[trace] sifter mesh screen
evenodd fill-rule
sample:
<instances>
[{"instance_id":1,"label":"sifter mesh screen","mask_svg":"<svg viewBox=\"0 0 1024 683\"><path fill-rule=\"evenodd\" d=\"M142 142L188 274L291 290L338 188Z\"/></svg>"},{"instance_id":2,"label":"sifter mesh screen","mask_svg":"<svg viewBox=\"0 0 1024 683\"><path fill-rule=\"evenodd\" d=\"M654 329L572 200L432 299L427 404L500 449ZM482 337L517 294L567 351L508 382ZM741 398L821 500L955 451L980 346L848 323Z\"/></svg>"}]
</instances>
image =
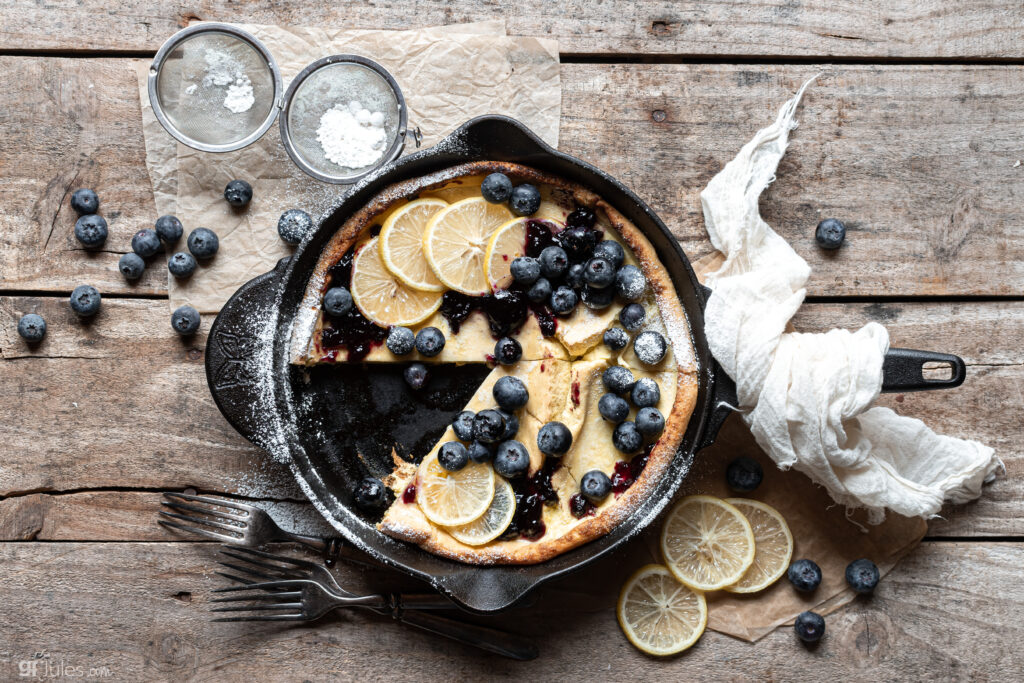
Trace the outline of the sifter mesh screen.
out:
<instances>
[{"instance_id":1,"label":"sifter mesh screen","mask_svg":"<svg viewBox=\"0 0 1024 683\"><path fill-rule=\"evenodd\" d=\"M232 145L256 133L272 114L276 98L274 68L260 52L240 37L216 30L209 30L188 36L169 51L161 63L155 76L158 104L167 121L183 138L205 145Z\"/></svg>"}]
</instances>

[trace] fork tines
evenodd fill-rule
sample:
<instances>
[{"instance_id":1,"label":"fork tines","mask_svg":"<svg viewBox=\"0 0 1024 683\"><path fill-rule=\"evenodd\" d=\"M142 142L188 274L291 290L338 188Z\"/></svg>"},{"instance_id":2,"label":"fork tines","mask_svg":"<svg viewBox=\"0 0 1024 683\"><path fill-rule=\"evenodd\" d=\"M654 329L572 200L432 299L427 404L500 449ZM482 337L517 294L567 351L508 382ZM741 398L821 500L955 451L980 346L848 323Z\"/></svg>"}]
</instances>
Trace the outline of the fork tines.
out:
<instances>
[{"instance_id":1,"label":"fork tines","mask_svg":"<svg viewBox=\"0 0 1024 683\"><path fill-rule=\"evenodd\" d=\"M165 492L164 497L168 500L162 501L162 505L173 511L161 510L159 523L166 527L199 535L214 540L232 542L237 542L243 538L250 514L248 506L221 499L197 496L183 493Z\"/></svg>"},{"instance_id":2,"label":"fork tines","mask_svg":"<svg viewBox=\"0 0 1024 683\"><path fill-rule=\"evenodd\" d=\"M234 612L261 612L291 610L283 614L255 614L219 617L211 620L217 622L258 621L297 621L308 620L303 611L302 590L270 592L254 592L280 588L296 588L303 584L298 581L284 580L215 589L213 593L238 593L240 594L211 599L211 603L246 603L215 608L210 611L217 613Z\"/></svg>"}]
</instances>

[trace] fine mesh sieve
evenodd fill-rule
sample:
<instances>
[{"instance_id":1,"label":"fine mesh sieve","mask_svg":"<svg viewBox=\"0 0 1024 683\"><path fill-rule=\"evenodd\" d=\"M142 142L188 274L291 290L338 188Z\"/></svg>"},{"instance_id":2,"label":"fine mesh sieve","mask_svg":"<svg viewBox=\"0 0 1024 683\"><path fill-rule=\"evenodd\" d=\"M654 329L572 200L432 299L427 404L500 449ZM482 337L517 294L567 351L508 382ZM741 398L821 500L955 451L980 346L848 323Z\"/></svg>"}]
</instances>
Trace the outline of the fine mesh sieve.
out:
<instances>
[{"instance_id":1,"label":"fine mesh sieve","mask_svg":"<svg viewBox=\"0 0 1024 683\"><path fill-rule=\"evenodd\" d=\"M148 84L149 98L156 118L174 138L195 149L213 152L225 152L242 148L257 140L270 128L277 114L282 88L280 73L272 55L254 36L229 24L203 23L184 29L170 38L159 50L150 69Z\"/></svg>"},{"instance_id":2,"label":"fine mesh sieve","mask_svg":"<svg viewBox=\"0 0 1024 683\"><path fill-rule=\"evenodd\" d=\"M361 56L344 54L325 57L310 64L292 81L285 96L279 124L282 141L291 159L308 174L323 181L333 183L352 183L381 165L399 157L404 146L407 130L407 113L404 98L398 85L390 73L377 63ZM325 117L331 110L344 116L351 114L364 122L368 116L383 129L383 135L371 155L352 163L322 139L326 134L327 126Z\"/></svg>"}]
</instances>

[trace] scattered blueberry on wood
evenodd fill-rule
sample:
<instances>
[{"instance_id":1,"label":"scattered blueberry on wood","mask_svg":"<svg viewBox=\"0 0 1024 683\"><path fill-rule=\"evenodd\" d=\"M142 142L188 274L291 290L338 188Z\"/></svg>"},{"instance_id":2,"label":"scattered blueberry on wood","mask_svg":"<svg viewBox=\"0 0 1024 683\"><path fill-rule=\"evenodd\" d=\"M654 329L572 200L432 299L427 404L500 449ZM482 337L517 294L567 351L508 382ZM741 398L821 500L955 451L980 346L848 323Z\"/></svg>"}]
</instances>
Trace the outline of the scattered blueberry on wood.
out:
<instances>
[{"instance_id":1,"label":"scattered blueberry on wood","mask_svg":"<svg viewBox=\"0 0 1024 683\"><path fill-rule=\"evenodd\" d=\"M142 257L133 252L129 252L122 255L119 260L118 268L126 280L131 281L135 281L142 277L145 267L145 262Z\"/></svg>"},{"instance_id":2,"label":"scattered blueberry on wood","mask_svg":"<svg viewBox=\"0 0 1024 683\"><path fill-rule=\"evenodd\" d=\"M854 561L849 564L845 571L845 577L847 582L852 589L859 594L871 594L879 582L880 576L879 568L869 559L863 558Z\"/></svg>"},{"instance_id":3,"label":"scattered blueberry on wood","mask_svg":"<svg viewBox=\"0 0 1024 683\"><path fill-rule=\"evenodd\" d=\"M99 208L99 199L97 193L90 189L82 188L73 192L70 199L71 206L80 216L91 214L95 214Z\"/></svg>"},{"instance_id":4,"label":"scattered blueberry on wood","mask_svg":"<svg viewBox=\"0 0 1024 683\"><path fill-rule=\"evenodd\" d=\"M18 334L27 342L31 344L40 342L46 334L46 323L42 316L34 313L30 313L20 317L17 327Z\"/></svg>"},{"instance_id":5,"label":"scattered blueberry on wood","mask_svg":"<svg viewBox=\"0 0 1024 683\"><path fill-rule=\"evenodd\" d=\"M195 258L189 252L177 252L169 258L167 264L169 272L177 278L182 279L190 277L194 272L197 266Z\"/></svg>"},{"instance_id":6,"label":"scattered blueberry on wood","mask_svg":"<svg viewBox=\"0 0 1024 683\"><path fill-rule=\"evenodd\" d=\"M108 228L106 220L101 216L94 214L88 214L78 218L74 227L74 234L77 240L84 246L90 249L94 249L103 245L107 238L108 234Z\"/></svg>"},{"instance_id":7,"label":"scattered blueberry on wood","mask_svg":"<svg viewBox=\"0 0 1024 683\"><path fill-rule=\"evenodd\" d=\"M726 468L726 481L730 489L736 492L745 493L755 490L761 483L763 479L763 469L757 461L747 456L736 457Z\"/></svg>"},{"instance_id":8,"label":"scattered blueberry on wood","mask_svg":"<svg viewBox=\"0 0 1024 683\"><path fill-rule=\"evenodd\" d=\"M183 226L180 220L176 217L172 215L162 215L154 222L154 228L160 240L164 243L170 246L176 244L183 234Z\"/></svg>"},{"instance_id":9,"label":"scattered blueberry on wood","mask_svg":"<svg viewBox=\"0 0 1024 683\"><path fill-rule=\"evenodd\" d=\"M839 220L832 218L828 218L821 221L817 226L815 233L815 239L820 247L827 250L834 250L840 248L845 238L846 230L845 225Z\"/></svg>"},{"instance_id":10,"label":"scattered blueberry on wood","mask_svg":"<svg viewBox=\"0 0 1024 683\"><path fill-rule=\"evenodd\" d=\"M793 562L789 567L787 571L787 577L797 591L804 592L811 592L817 589L820 584L822 579L822 575L820 567L814 562L808 559L801 559Z\"/></svg>"},{"instance_id":11,"label":"scattered blueberry on wood","mask_svg":"<svg viewBox=\"0 0 1024 683\"><path fill-rule=\"evenodd\" d=\"M277 226L278 233L282 240L291 245L297 245L312 231L313 225L313 221L310 215L304 211L297 209L289 209L280 216Z\"/></svg>"},{"instance_id":12,"label":"scattered blueberry on wood","mask_svg":"<svg viewBox=\"0 0 1024 683\"><path fill-rule=\"evenodd\" d=\"M178 308L172 313L171 320L171 325L175 332L182 336L190 336L196 333L199 329L201 320L199 312L192 306L185 305Z\"/></svg>"},{"instance_id":13,"label":"scattered blueberry on wood","mask_svg":"<svg viewBox=\"0 0 1024 683\"><path fill-rule=\"evenodd\" d=\"M825 632L825 622L822 616L814 612L806 611L799 614L796 618L794 625L794 629L798 638L803 642L808 643L814 643L821 639Z\"/></svg>"},{"instance_id":14,"label":"scattered blueberry on wood","mask_svg":"<svg viewBox=\"0 0 1024 683\"><path fill-rule=\"evenodd\" d=\"M148 258L156 254L161 249L161 242L157 233L154 229L146 228L136 232L131 241L132 249L134 253L143 258Z\"/></svg>"},{"instance_id":15,"label":"scattered blueberry on wood","mask_svg":"<svg viewBox=\"0 0 1024 683\"><path fill-rule=\"evenodd\" d=\"M70 299L70 305L74 313L82 318L87 318L96 314L100 308L101 300L101 296L99 292L95 287L88 285L80 285L73 290Z\"/></svg>"},{"instance_id":16,"label":"scattered blueberry on wood","mask_svg":"<svg viewBox=\"0 0 1024 683\"><path fill-rule=\"evenodd\" d=\"M235 179L229 182L225 188L224 193L225 200L231 205L235 207L242 207L248 204L251 200L253 196L253 188L247 181Z\"/></svg>"}]
</instances>

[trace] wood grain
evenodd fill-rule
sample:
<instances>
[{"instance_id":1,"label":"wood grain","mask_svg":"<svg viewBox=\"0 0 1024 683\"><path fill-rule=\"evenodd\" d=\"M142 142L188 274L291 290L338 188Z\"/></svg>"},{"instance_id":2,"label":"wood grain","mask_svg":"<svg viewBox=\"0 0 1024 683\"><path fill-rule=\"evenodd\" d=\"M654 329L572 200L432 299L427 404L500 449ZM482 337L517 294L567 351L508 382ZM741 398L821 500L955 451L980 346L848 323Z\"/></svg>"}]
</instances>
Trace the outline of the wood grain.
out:
<instances>
[{"instance_id":1,"label":"wood grain","mask_svg":"<svg viewBox=\"0 0 1024 683\"><path fill-rule=\"evenodd\" d=\"M606 169L638 192L664 219L693 259L710 252L697 194L807 76L824 71L818 85L809 90L789 151L761 205L766 218L815 268L807 290L813 295L1015 295L1024 289L1024 243L1016 237L1024 222L1024 166L1015 169L1024 114L1016 104L1024 94L1024 67L901 66L647 65L564 64L562 148ZM0 57L0 85L25 92L4 111L4 137L17 143L0 145L0 179L8 189L5 210L0 216L0 289L64 291L87 281L105 292L156 294L166 291L163 255L154 260L140 284L127 285L114 266L120 253L127 250L132 232L155 219L144 160L136 81L130 60ZM66 201L70 190L81 185L98 189L112 233L105 250L91 255L79 248L72 235L74 216ZM849 227L848 243L840 252L824 253L813 242L814 225L827 215L844 219Z\"/></svg>"},{"instance_id":2,"label":"wood grain","mask_svg":"<svg viewBox=\"0 0 1024 683\"><path fill-rule=\"evenodd\" d=\"M1008 0L982 2L929 0L893 0L867 4L849 0L768 0L754 4L729 0L698 2L691 0L610 0L599 3L575 0L560 4L556 12L543 0L527 0L510 5L475 0L454 4L437 0L350 2L261 3L254 0L172 0L133 0L112 5L92 0L56 6L22 0L7 3L6 13L19 20L6 22L0 32L0 49L37 50L155 51L173 32L195 20L301 25L325 25L348 29L401 29L504 18L509 35L556 37L564 53L610 55L621 53L643 53L659 55L760 57L825 56L888 58L1019 58L1023 54L1017 31L1024 17L1019 4Z\"/></svg>"},{"instance_id":3,"label":"wood grain","mask_svg":"<svg viewBox=\"0 0 1024 683\"><path fill-rule=\"evenodd\" d=\"M0 588L6 623L0 671L15 679L18 662L44 652L53 666L107 667L115 680L373 680L398 671L406 680L479 680L500 677L547 680L663 680L666 676L698 680L775 680L847 678L852 671L865 680L1005 680L1008 673L1024 668L1024 658L1014 643L1024 637L1024 598L1018 576L1024 557L1024 543L925 543L881 582L873 598L858 600L827 618L826 636L815 649L800 646L789 627L781 627L754 646L709 631L687 654L664 661L646 657L631 647L616 627L613 604L624 577L649 557L645 539L639 539L621 553L541 590L535 607L478 621L532 636L541 645L541 659L523 664L505 661L363 612L338 613L315 625L210 624L209 591L226 583L215 574L215 548L208 544L0 543L0 560L6 570ZM340 564L340 581L351 588L418 588L378 570L370 574Z\"/></svg>"},{"instance_id":4,"label":"wood grain","mask_svg":"<svg viewBox=\"0 0 1024 683\"><path fill-rule=\"evenodd\" d=\"M0 414L6 415L5 456L0 475L0 496L112 488L179 489L190 486L209 491L224 491L250 497L302 499L286 469L252 447L227 424L212 401L205 380L202 334L191 342L181 341L169 328L166 301L113 299L105 301L97 320L85 327L68 312L65 300L52 297L0 297L0 359ZM969 363L968 379L961 388L950 391L885 396L881 401L899 412L919 417L942 432L991 444L1007 464L1008 474L989 487L980 501L949 512L947 519L933 523L932 534L987 536L1023 535L1024 461L1019 416L1006 406L1019 406L1024 388L1024 356L1018 341L1024 333L1024 303L807 304L795 320L798 329L814 332L837 326L856 327L872 319L888 326L893 344L956 353ZM21 538L49 515L57 516L37 533L46 538L110 538L100 527L113 504L109 498L55 500L41 498L29 504L2 501L0 538ZM31 349L13 334L16 317L37 310L50 322L47 337L37 349ZM61 505L96 522L83 522L80 529L93 529L94 536L59 528L69 520ZM149 518L115 538L150 539Z\"/></svg>"}]
</instances>

